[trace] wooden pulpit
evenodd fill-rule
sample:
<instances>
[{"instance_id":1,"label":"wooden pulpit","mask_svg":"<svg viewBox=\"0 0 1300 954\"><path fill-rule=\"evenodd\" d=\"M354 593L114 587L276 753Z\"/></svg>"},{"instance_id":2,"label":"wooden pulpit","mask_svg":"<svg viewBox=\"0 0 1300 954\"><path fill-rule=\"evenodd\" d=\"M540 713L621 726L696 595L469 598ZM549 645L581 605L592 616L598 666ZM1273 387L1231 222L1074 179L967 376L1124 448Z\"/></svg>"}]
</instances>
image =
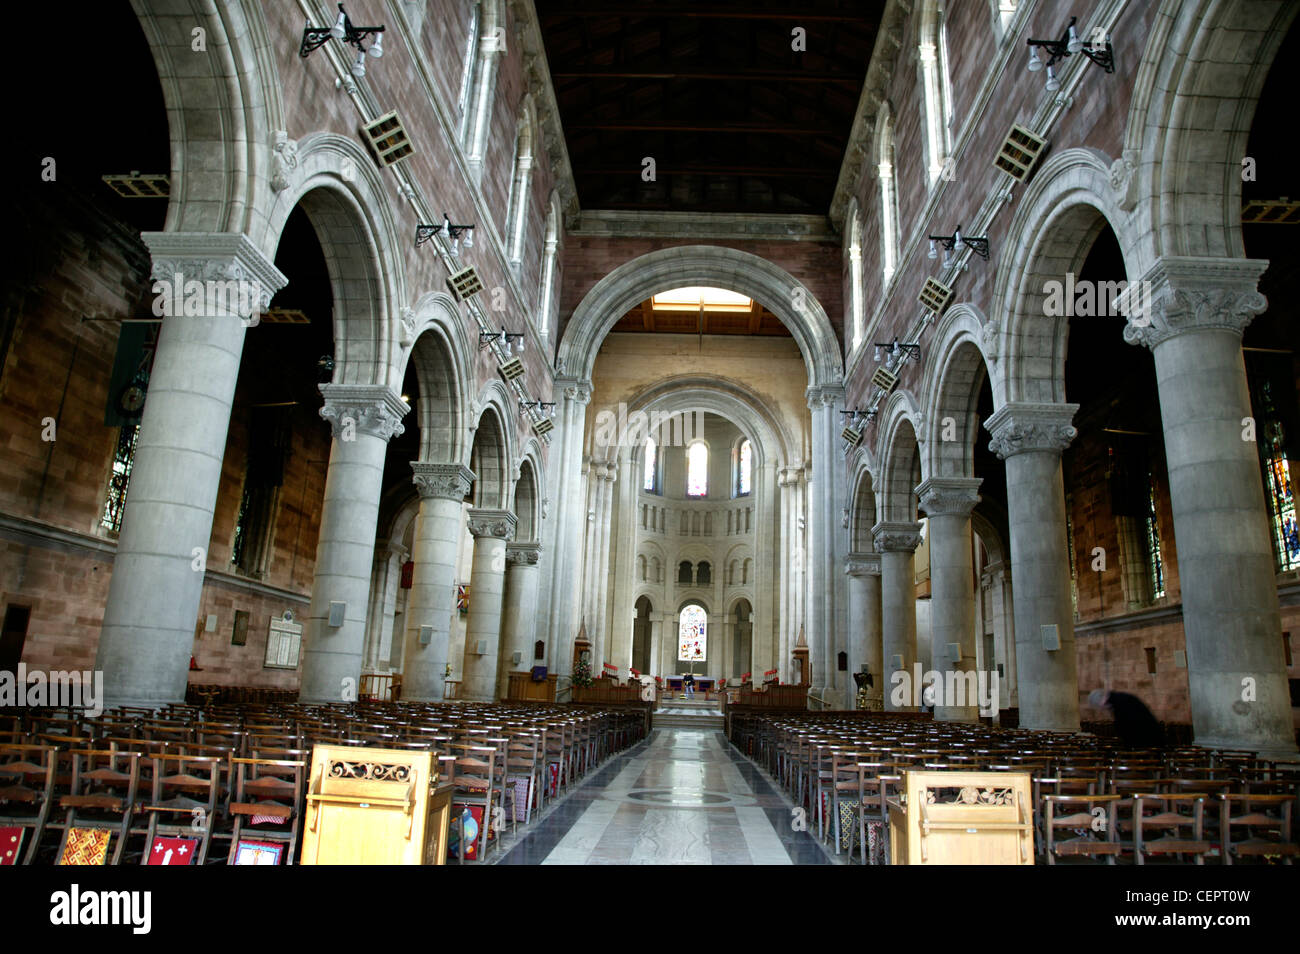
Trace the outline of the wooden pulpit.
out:
<instances>
[{"instance_id":1,"label":"wooden pulpit","mask_svg":"<svg viewBox=\"0 0 1300 954\"><path fill-rule=\"evenodd\" d=\"M351 746L317 745L312 754L301 864L445 864L452 786L449 782L440 787L432 752Z\"/></svg>"}]
</instances>

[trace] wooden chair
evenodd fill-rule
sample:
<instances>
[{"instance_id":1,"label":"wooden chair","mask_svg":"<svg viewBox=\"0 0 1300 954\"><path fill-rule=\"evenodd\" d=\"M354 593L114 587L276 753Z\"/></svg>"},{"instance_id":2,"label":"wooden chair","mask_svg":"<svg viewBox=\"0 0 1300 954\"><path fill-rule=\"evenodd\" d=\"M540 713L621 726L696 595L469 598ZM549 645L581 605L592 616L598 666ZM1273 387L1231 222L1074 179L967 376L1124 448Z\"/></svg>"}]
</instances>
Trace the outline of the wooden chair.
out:
<instances>
[{"instance_id":1,"label":"wooden chair","mask_svg":"<svg viewBox=\"0 0 1300 954\"><path fill-rule=\"evenodd\" d=\"M1291 865L1295 857L1300 854L1300 846L1292 838L1292 806L1295 800L1295 794L1242 794L1220 793L1219 827L1221 842L1221 861L1228 866L1248 857L1267 860L1280 859L1283 864ZM1242 840L1233 840L1233 828L1245 829Z\"/></svg>"},{"instance_id":2,"label":"wooden chair","mask_svg":"<svg viewBox=\"0 0 1300 954\"><path fill-rule=\"evenodd\" d=\"M31 864L35 857L54 803L56 752L52 747L26 744L0 744L0 827L15 827L20 829L19 844L0 844L0 862L7 864Z\"/></svg>"},{"instance_id":3,"label":"wooden chair","mask_svg":"<svg viewBox=\"0 0 1300 954\"><path fill-rule=\"evenodd\" d=\"M1055 865L1057 857L1104 857L1108 864L1114 865L1122 850L1116 809L1121 796L1117 795L1090 794L1086 795L1042 795L1043 807L1044 854L1048 865ZM1083 833L1071 838L1057 839L1056 832L1062 829ZM1104 822L1100 827L1094 824L1099 818ZM1102 833L1102 838L1094 837L1094 833ZM1062 808L1066 813L1057 814Z\"/></svg>"},{"instance_id":4,"label":"wooden chair","mask_svg":"<svg viewBox=\"0 0 1300 954\"><path fill-rule=\"evenodd\" d=\"M513 820L517 823L520 812L519 805L523 806L523 819L525 826L531 822L534 804L539 802L540 780L538 766L541 739L539 735L517 732L510 736L505 756L503 775L515 801Z\"/></svg>"},{"instance_id":5,"label":"wooden chair","mask_svg":"<svg viewBox=\"0 0 1300 954\"><path fill-rule=\"evenodd\" d=\"M206 862L219 809L222 770L226 760L214 757L175 755L154 755L151 798L141 808L148 818L141 864L149 864L156 837L181 838L199 841L191 863L202 865Z\"/></svg>"},{"instance_id":6,"label":"wooden chair","mask_svg":"<svg viewBox=\"0 0 1300 954\"><path fill-rule=\"evenodd\" d=\"M283 863L293 865L300 835L301 823L300 807L303 801L306 762L298 760L279 760L248 758L231 758L234 792L229 808L234 824L228 863L236 863L241 839L247 835L258 841L267 841L284 845Z\"/></svg>"},{"instance_id":7,"label":"wooden chair","mask_svg":"<svg viewBox=\"0 0 1300 954\"><path fill-rule=\"evenodd\" d=\"M1145 865L1149 855L1192 855L1197 865L1203 865L1205 856L1215 850L1215 845L1204 837L1204 804L1207 797L1204 793L1168 793L1148 792L1136 794L1133 798L1133 851L1135 865ZM1162 837L1155 839L1148 838L1147 831L1166 831Z\"/></svg>"},{"instance_id":8,"label":"wooden chair","mask_svg":"<svg viewBox=\"0 0 1300 954\"><path fill-rule=\"evenodd\" d=\"M58 805L66 812L61 822L49 822L46 827L63 831L55 861L61 861L73 829L91 829L109 832L110 848L106 863L116 865L122 859L135 809L139 782L141 752L87 749L72 752L72 775L68 793L59 796Z\"/></svg>"},{"instance_id":9,"label":"wooden chair","mask_svg":"<svg viewBox=\"0 0 1300 954\"><path fill-rule=\"evenodd\" d=\"M453 784L453 813L452 824L459 826L458 861L463 865L469 852L467 847L465 815L472 806L482 808L474 860L485 861L492 826L494 801L497 788L498 754L495 746L464 743L452 743L451 752L455 757L450 764L453 774L448 780ZM454 812L458 805L462 810L458 815Z\"/></svg>"}]
</instances>

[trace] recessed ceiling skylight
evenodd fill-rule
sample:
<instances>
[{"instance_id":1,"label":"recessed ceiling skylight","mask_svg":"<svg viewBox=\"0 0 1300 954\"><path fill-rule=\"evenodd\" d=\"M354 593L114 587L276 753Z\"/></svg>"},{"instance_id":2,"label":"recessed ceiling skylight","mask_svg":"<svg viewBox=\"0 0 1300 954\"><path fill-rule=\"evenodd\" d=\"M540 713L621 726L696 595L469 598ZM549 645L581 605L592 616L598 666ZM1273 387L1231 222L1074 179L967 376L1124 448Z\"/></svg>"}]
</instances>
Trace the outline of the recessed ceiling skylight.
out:
<instances>
[{"instance_id":1,"label":"recessed ceiling skylight","mask_svg":"<svg viewBox=\"0 0 1300 954\"><path fill-rule=\"evenodd\" d=\"M722 311L745 312L752 310L752 300L740 294L719 288L693 286L675 289L654 295L652 299L652 307L657 310L678 311L695 311L702 307L709 311Z\"/></svg>"}]
</instances>

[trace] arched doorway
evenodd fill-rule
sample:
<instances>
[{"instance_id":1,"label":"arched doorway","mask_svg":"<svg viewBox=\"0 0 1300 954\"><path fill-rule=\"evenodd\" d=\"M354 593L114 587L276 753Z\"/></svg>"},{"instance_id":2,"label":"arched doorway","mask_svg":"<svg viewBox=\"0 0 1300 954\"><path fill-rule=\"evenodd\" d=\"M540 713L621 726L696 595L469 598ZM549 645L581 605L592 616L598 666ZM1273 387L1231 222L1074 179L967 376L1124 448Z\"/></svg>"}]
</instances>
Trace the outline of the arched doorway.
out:
<instances>
[{"instance_id":1,"label":"arched doorway","mask_svg":"<svg viewBox=\"0 0 1300 954\"><path fill-rule=\"evenodd\" d=\"M651 672L651 650L650 615L652 611L650 600L644 596L640 596L635 603L635 616L633 622L632 649L631 655L632 667L644 674Z\"/></svg>"}]
</instances>

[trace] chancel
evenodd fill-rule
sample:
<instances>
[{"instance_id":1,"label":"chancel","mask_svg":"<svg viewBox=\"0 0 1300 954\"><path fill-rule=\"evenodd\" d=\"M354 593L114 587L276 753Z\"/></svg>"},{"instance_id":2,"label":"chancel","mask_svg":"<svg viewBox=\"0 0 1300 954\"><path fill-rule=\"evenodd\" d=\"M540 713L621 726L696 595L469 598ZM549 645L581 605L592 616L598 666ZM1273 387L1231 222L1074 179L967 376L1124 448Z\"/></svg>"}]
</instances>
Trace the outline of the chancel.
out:
<instances>
[{"instance_id":1,"label":"chancel","mask_svg":"<svg viewBox=\"0 0 1300 954\"><path fill-rule=\"evenodd\" d=\"M92 30L65 30L48 4L8 12L15 36L60 35L57 56L94 82L30 82L20 92L27 130L5 150L12 207L0 319L0 865L317 864L1244 865L1293 864L1300 788L1300 525L1290 460L1300 458L1299 173L1290 148L1300 43L1296 0L700 0L350 0L344 4L253 0L103 0ZM36 47L19 44L17 75L45 75Z\"/></svg>"}]
</instances>

